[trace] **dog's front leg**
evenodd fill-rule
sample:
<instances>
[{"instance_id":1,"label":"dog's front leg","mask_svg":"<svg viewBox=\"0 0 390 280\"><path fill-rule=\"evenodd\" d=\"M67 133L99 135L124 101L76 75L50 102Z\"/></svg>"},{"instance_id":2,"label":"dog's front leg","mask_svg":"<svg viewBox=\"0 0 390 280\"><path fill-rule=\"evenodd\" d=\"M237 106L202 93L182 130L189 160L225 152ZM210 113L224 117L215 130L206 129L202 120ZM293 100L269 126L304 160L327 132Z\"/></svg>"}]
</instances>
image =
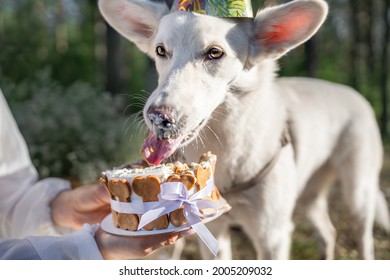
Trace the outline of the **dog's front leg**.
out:
<instances>
[{"instance_id":1,"label":"dog's front leg","mask_svg":"<svg viewBox=\"0 0 390 280\"><path fill-rule=\"evenodd\" d=\"M238 221L250 239L251 239L256 250L258 259L289 259L291 236L293 229L292 217L297 195L296 172L292 148L289 144L283 150L277 163L269 174L260 182L255 186L243 192L227 198L233 209L228 213L233 216L233 221Z\"/></svg>"}]
</instances>

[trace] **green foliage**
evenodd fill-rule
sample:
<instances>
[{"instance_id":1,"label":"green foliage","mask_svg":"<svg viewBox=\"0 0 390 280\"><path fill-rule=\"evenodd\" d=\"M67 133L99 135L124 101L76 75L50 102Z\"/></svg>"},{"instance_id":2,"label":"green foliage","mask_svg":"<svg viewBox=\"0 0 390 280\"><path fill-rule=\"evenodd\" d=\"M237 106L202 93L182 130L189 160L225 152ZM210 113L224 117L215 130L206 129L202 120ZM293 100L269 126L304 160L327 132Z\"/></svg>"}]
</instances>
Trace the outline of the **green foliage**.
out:
<instances>
[{"instance_id":1,"label":"green foliage","mask_svg":"<svg viewBox=\"0 0 390 280\"><path fill-rule=\"evenodd\" d=\"M84 182L95 181L102 170L139 157L139 150L143 135L138 130L134 132L132 122L126 114L135 112L140 109L122 95L114 96L100 89L105 83L105 34L104 23L97 9L96 1L86 0L73 1L22 0L15 2L8 0L0 0L0 86L3 90L28 145L33 162L42 177L50 176L73 177ZM125 53L121 71L126 75L126 91L132 94L141 92L145 87L145 79L147 68L147 59L131 43L124 43L121 50Z\"/></svg>"},{"instance_id":2,"label":"green foliage","mask_svg":"<svg viewBox=\"0 0 390 280\"><path fill-rule=\"evenodd\" d=\"M23 135L28 145L33 162L42 177L50 176L75 177L85 182L96 181L101 171L124 162L138 155L140 139L136 137L130 144L129 139L130 135L126 135L125 130L132 132L131 124L126 124L126 116L122 113L124 102L122 97L114 97L83 82L76 82L68 87L64 87L51 79L49 71L40 71L35 77L34 81L19 82L17 86L11 84L4 87L4 92Z\"/></svg>"},{"instance_id":3,"label":"green foliage","mask_svg":"<svg viewBox=\"0 0 390 280\"><path fill-rule=\"evenodd\" d=\"M53 78L65 85L69 85L78 79L97 86L102 86L95 51L97 35L95 31L95 23L94 19L97 13L96 3L91 4L85 0L79 2L79 8L82 15L66 13L60 1L37 1L21 0L14 4L0 4L0 81L5 77L9 78L14 82L18 82L33 76L35 72L48 66L52 69Z\"/></svg>"}]
</instances>

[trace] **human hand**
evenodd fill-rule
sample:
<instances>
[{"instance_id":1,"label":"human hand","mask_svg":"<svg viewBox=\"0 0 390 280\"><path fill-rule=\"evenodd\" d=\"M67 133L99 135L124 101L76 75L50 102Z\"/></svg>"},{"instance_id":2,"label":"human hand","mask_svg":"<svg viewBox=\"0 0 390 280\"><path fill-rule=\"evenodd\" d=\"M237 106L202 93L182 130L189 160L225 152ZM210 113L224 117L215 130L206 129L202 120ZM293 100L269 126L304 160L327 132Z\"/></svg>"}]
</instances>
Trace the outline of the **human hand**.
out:
<instances>
[{"instance_id":1,"label":"human hand","mask_svg":"<svg viewBox=\"0 0 390 280\"><path fill-rule=\"evenodd\" d=\"M80 229L84 223L94 224L99 223L111 212L110 203L110 196L106 188L101 185L85 185L74 189L60 193L51 201L51 216L54 224L58 226L70 227L76 229Z\"/></svg>"},{"instance_id":2,"label":"human hand","mask_svg":"<svg viewBox=\"0 0 390 280\"><path fill-rule=\"evenodd\" d=\"M107 233L100 228L95 234L95 240L104 259L118 260L133 259L137 259L142 258L165 246L172 245L180 238L182 237L189 236L195 232L191 229L174 233L170 233L155 235L131 237L127 236L118 236Z\"/></svg>"}]
</instances>

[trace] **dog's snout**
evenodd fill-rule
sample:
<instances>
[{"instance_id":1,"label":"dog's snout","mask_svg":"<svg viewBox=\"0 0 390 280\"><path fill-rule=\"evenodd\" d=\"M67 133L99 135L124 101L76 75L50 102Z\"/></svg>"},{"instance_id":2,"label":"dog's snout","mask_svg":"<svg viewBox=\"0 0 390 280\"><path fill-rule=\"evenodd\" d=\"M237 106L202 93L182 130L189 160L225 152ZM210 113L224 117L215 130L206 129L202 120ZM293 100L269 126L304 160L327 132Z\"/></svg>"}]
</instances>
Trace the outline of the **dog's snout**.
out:
<instances>
[{"instance_id":1,"label":"dog's snout","mask_svg":"<svg viewBox=\"0 0 390 280\"><path fill-rule=\"evenodd\" d=\"M167 128L173 125L175 125L176 121L175 118L175 114L170 110L169 110L162 108L156 107L152 107L148 109L148 117L151 123L156 126L161 126Z\"/></svg>"},{"instance_id":2,"label":"dog's snout","mask_svg":"<svg viewBox=\"0 0 390 280\"><path fill-rule=\"evenodd\" d=\"M152 107L148 109L147 114L148 118L150 122L154 128L157 134L160 138L168 138L175 137L176 133L177 133L176 120L176 115L173 110L168 109L163 107Z\"/></svg>"}]
</instances>

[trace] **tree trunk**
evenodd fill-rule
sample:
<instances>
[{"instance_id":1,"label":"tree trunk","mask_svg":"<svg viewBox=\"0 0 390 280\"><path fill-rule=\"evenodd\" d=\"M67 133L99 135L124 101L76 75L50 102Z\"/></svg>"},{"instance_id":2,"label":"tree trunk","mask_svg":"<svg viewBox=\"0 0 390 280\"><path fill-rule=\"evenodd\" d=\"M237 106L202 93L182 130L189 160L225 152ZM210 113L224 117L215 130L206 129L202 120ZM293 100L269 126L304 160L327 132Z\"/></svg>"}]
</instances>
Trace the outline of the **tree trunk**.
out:
<instances>
[{"instance_id":1,"label":"tree trunk","mask_svg":"<svg viewBox=\"0 0 390 280\"><path fill-rule=\"evenodd\" d=\"M121 39L119 34L110 26L106 23L106 51L107 49L106 58L106 84L105 86L106 90L114 94L121 92L122 88L122 79L121 70L122 66L121 64L122 58L121 43Z\"/></svg>"},{"instance_id":2,"label":"tree trunk","mask_svg":"<svg viewBox=\"0 0 390 280\"><path fill-rule=\"evenodd\" d=\"M372 0L368 0L364 2L365 6L364 10L366 11L367 19L366 30L366 34L365 39L367 48L366 59L366 67L370 76L372 76L374 72L375 68L375 61L374 48L373 35L372 37L374 30L373 26L374 18L374 4Z\"/></svg>"},{"instance_id":3,"label":"tree trunk","mask_svg":"<svg viewBox=\"0 0 390 280\"><path fill-rule=\"evenodd\" d=\"M387 127L388 119L388 90L389 68L388 63L389 65L388 45L390 41L390 0L384 0L383 16L384 28L383 45L381 61L381 80L380 84L381 88L381 92L382 110L380 118L380 125L383 138L388 138L388 125Z\"/></svg>"},{"instance_id":4,"label":"tree trunk","mask_svg":"<svg viewBox=\"0 0 390 280\"><path fill-rule=\"evenodd\" d=\"M351 14L351 27L352 35L350 47L350 57L351 71L350 82L351 86L355 88L355 89L359 89L359 82L358 84L359 76L359 59L360 53L359 49L360 41L360 32L358 14L359 16L359 5L358 0L350 0Z\"/></svg>"},{"instance_id":5,"label":"tree trunk","mask_svg":"<svg viewBox=\"0 0 390 280\"><path fill-rule=\"evenodd\" d=\"M165 0L166 3L169 9L171 9L172 3L173 5L173 0Z\"/></svg>"},{"instance_id":6,"label":"tree trunk","mask_svg":"<svg viewBox=\"0 0 390 280\"><path fill-rule=\"evenodd\" d=\"M305 62L307 74L310 77L315 77L317 73L317 61L316 50L317 42L316 44L317 39L314 37L308 41L304 44L305 56Z\"/></svg>"},{"instance_id":7,"label":"tree trunk","mask_svg":"<svg viewBox=\"0 0 390 280\"><path fill-rule=\"evenodd\" d=\"M55 31L55 35L56 49L58 53L65 53L68 49L67 26L65 23L65 14L64 7L62 2L58 1L57 3L56 1L56 11L55 16L56 14Z\"/></svg>"}]
</instances>

